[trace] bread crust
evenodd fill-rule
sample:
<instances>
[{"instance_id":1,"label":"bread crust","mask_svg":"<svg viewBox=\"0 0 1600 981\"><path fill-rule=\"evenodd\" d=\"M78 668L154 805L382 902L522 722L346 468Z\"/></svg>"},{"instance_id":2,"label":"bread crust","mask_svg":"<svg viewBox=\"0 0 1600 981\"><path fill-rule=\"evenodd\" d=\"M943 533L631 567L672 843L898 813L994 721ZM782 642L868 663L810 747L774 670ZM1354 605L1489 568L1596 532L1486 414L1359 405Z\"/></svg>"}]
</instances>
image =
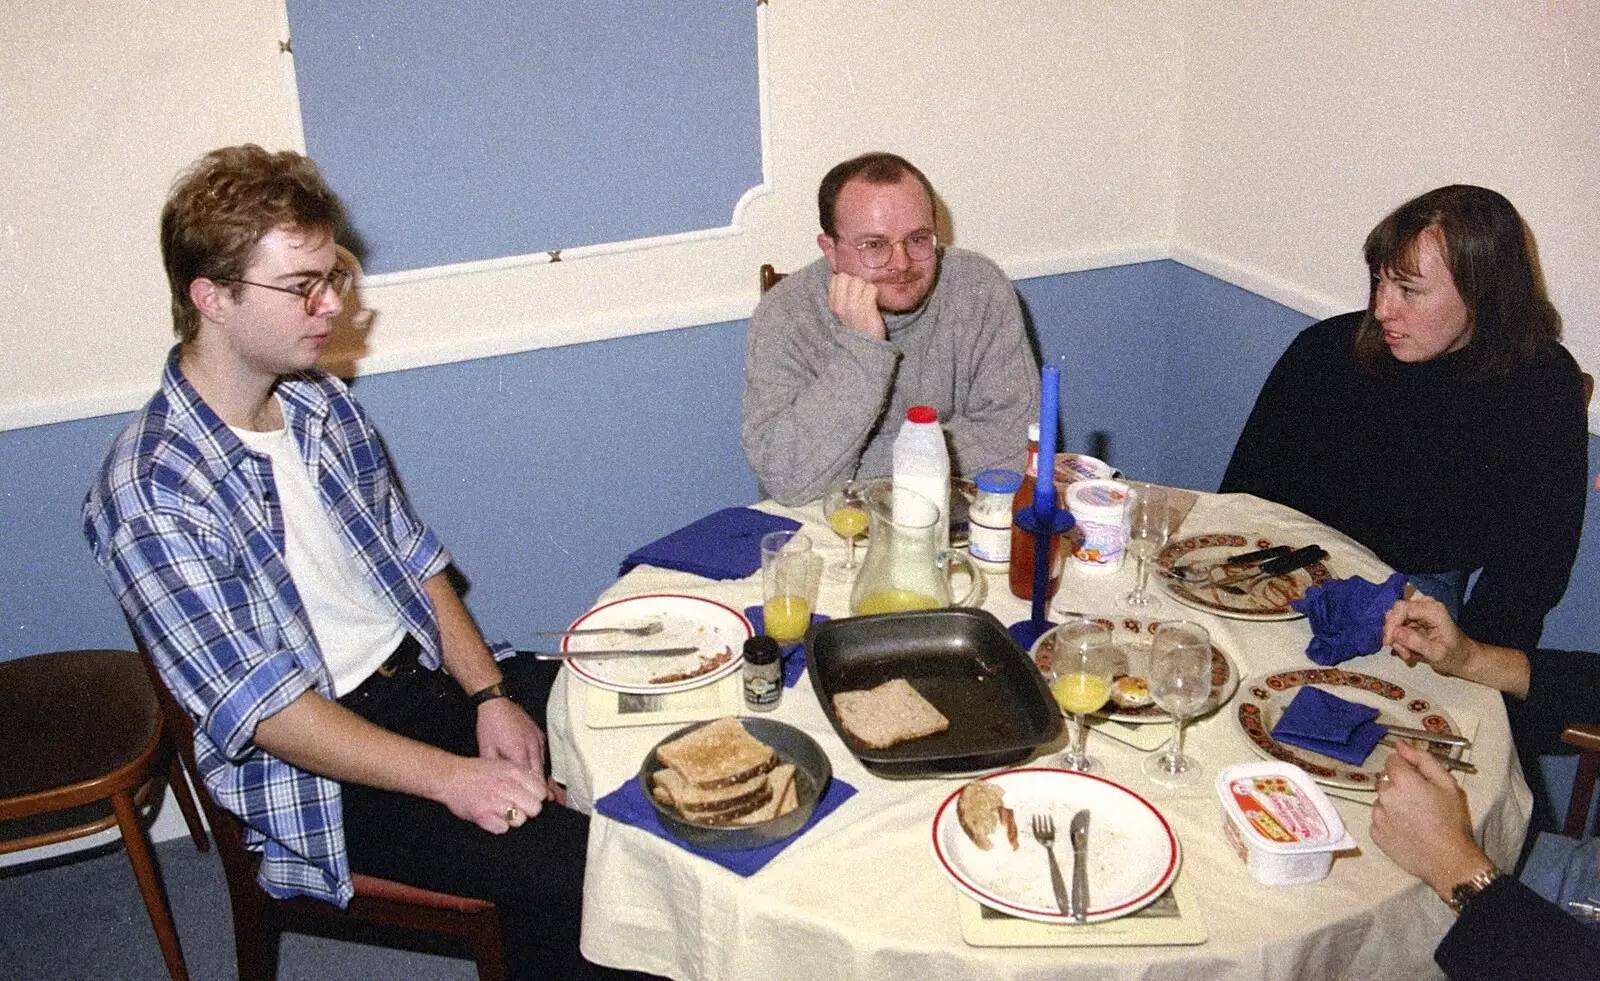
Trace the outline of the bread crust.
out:
<instances>
[{"instance_id":1,"label":"bread crust","mask_svg":"<svg viewBox=\"0 0 1600 981\"><path fill-rule=\"evenodd\" d=\"M957 818L962 829L978 848L987 852L993 848L993 833L1003 827L1011 850L1016 851L1020 845L1014 811L1004 805L1004 789L995 784L982 780L974 780L964 786L957 801Z\"/></svg>"},{"instance_id":2,"label":"bread crust","mask_svg":"<svg viewBox=\"0 0 1600 981\"><path fill-rule=\"evenodd\" d=\"M870 689L838 692L832 696L832 703L841 727L853 738L872 749L884 749L900 743L927 737L949 729L949 720L905 679L896 678Z\"/></svg>"},{"instance_id":3,"label":"bread crust","mask_svg":"<svg viewBox=\"0 0 1600 981\"><path fill-rule=\"evenodd\" d=\"M775 751L750 735L735 717L724 717L657 748L656 755L662 764L672 769L700 789L714 790L740 784L770 771L778 762Z\"/></svg>"}]
</instances>

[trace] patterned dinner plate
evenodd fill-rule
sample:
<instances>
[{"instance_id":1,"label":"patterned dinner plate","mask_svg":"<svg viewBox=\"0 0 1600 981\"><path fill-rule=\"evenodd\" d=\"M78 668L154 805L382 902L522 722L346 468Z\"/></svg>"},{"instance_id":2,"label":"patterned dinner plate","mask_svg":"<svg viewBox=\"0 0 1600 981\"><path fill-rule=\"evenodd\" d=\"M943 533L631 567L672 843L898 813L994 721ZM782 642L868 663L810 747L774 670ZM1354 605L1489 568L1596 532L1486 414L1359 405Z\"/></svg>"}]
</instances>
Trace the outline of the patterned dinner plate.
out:
<instances>
[{"instance_id":1,"label":"patterned dinner plate","mask_svg":"<svg viewBox=\"0 0 1600 981\"><path fill-rule=\"evenodd\" d=\"M567 668L590 685L625 694L668 694L708 685L740 669L743 661L743 644L755 631L740 612L719 602L695 596L668 594L647 594L613 601L592 609L573 622L570 629L641 626L659 621L664 629L643 638L623 634L564 638L561 650L568 651L692 646L698 650L692 654L665 656L633 656L564 662Z\"/></svg>"},{"instance_id":2,"label":"patterned dinner plate","mask_svg":"<svg viewBox=\"0 0 1600 981\"><path fill-rule=\"evenodd\" d=\"M1252 748L1264 758L1282 760L1299 766L1321 784L1348 789L1375 790L1377 780L1394 749L1380 742L1360 765L1354 766L1306 749L1276 741L1270 733L1301 686L1316 687L1345 700L1379 708L1377 723L1397 725L1443 734L1464 735L1452 718L1428 699L1387 680L1338 668L1309 667L1256 678L1242 685L1236 718Z\"/></svg>"},{"instance_id":3,"label":"patterned dinner plate","mask_svg":"<svg viewBox=\"0 0 1600 981\"><path fill-rule=\"evenodd\" d=\"M1176 565L1217 567L1232 556L1283 544L1267 538L1225 533L1215 533L1188 537L1170 542L1155 559L1164 589L1178 602L1187 606L1223 617L1243 620L1266 621L1295 619L1304 616L1290 608L1290 601L1303 597L1308 588L1329 578L1330 574L1324 560L1284 575L1248 581L1239 585L1248 591L1238 593L1206 584L1192 584L1168 577ZM1223 578L1229 573L1220 567L1211 569L1212 582Z\"/></svg>"},{"instance_id":4,"label":"patterned dinner plate","mask_svg":"<svg viewBox=\"0 0 1600 981\"><path fill-rule=\"evenodd\" d=\"M952 792L934 814L931 842L941 869L956 887L983 905L1017 917L1049 923L1072 923L1055 901L1046 853L1028 830L1035 814L1049 813L1056 830L1055 850L1065 883L1071 883L1073 874L1069 826L1076 811L1090 810L1088 841L1088 922L1099 922L1129 915L1159 898L1180 871L1180 849L1177 837L1164 816L1144 797L1115 783L1093 775L1051 768L1023 768L1001 771L983 779L1004 790L1004 806L1013 810L1019 833L1017 850L1011 850L1004 829L997 830L989 850L980 849L961 827L956 811L961 789Z\"/></svg>"},{"instance_id":5,"label":"patterned dinner plate","mask_svg":"<svg viewBox=\"0 0 1600 981\"><path fill-rule=\"evenodd\" d=\"M1130 676L1140 678L1147 677L1153 633L1162 620L1147 620L1131 617L1088 617L1112 628L1113 642L1118 648L1119 665L1114 677ZM1226 703L1238 687L1241 675L1229 656L1212 642L1212 661L1211 694L1204 706L1193 718L1206 715ZM1113 701L1093 716L1130 724L1157 723L1170 724L1172 717L1153 703L1136 707L1123 707ZM1041 673L1048 673L1053 663L1053 634L1045 634L1033 646L1030 655ZM1086 616L1065 611L1063 616Z\"/></svg>"}]
</instances>

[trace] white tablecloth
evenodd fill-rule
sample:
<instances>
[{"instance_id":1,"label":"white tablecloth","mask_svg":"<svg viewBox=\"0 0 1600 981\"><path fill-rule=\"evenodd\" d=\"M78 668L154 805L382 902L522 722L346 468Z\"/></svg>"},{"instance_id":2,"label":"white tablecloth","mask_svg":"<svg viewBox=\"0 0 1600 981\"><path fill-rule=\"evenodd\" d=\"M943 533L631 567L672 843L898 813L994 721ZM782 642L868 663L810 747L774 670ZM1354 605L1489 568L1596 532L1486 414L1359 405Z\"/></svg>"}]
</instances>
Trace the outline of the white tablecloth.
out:
<instances>
[{"instance_id":1,"label":"white tablecloth","mask_svg":"<svg viewBox=\"0 0 1600 981\"><path fill-rule=\"evenodd\" d=\"M1144 753L1099 734L1091 735L1091 751L1107 762L1111 777L1150 799L1172 822L1183 847L1182 876L1192 890L1210 938L1198 946L998 948L968 946L961 937L956 890L934 863L929 832L933 811L961 780L889 781L866 772L832 731L806 677L787 693L774 717L807 731L829 754L836 774L861 791L753 877L743 878L649 833L599 817L592 824L585 895L583 950L594 961L683 979L878 979L1057 978L1419 979L1440 977L1430 954L1453 920L1438 898L1371 845L1368 804L1335 799L1360 852L1339 856L1325 881L1292 888L1256 884L1222 835L1220 810L1209 779L1180 793L1156 787L1138 770ZM1381 654L1346 662L1347 668L1395 680L1443 706L1476 737L1471 758L1481 772L1463 779L1482 843L1502 866L1514 862L1526 825L1531 798L1516 763L1499 694ZM594 729L585 725L585 686L564 671L550 703L549 732L554 772L581 810L634 776L644 756L672 726ZM1294 544L1317 542L1329 551L1332 574L1381 580L1390 571L1362 546L1294 511L1245 495L1201 495L1178 534L1232 531ZM1311 633L1305 621L1243 622L1197 612L1167 599L1154 617L1197 619L1235 660L1245 679L1310 663L1303 654ZM760 577L727 583L641 566L617 582L601 599L664 591L711 597L740 609L761 602ZM1238 727L1232 704L1188 728L1185 747L1214 773L1219 766L1258 759ZM1105 615L1132 585L1133 563L1109 577L1077 572L1070 563L1054 607ZM1001 576L989 576L985 607L1007 624L1029 615ZM831 561L844 551L815 508L762 507L801 519ZM824 581L818 612L846 615L848 586Z\"/></svg>"}]
</instances>

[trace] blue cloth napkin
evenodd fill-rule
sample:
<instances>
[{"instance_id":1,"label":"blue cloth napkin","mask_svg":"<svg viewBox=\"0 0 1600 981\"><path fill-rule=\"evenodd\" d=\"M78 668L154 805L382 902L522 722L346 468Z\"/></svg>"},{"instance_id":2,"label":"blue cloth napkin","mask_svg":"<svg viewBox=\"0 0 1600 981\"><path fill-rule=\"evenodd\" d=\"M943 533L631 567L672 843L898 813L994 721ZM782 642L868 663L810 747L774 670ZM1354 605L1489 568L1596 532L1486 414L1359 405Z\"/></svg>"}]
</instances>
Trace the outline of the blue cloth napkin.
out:
<instances>
[{"instance_id":1,"label":"blue cloth napkin","mask_svg":"<svg viewBox=\"0 0 1600 981\"><path fill-rule=\"evenodd\" d=\"M743 579L754 574L761 569L760 543L762 536L773 531L799 529L801 524L795 520L743 507L732 507L715 512L630 553L620 566L619 577L641 563L686 572L717 580Z\"/></svg>"},{"instance_id":2,"label":"blue cloth napkin","mask_svg":"<svg viewBox=\"0 0 1600 981\"><path fill-rule=\"evenodd\" d=\"M1317 664L1331 666L1355 657L1377 652L1382 646L1383 615L1403 596L1405 576L1396 572L1380 585L1360 577L1333 579L1308 589L1304 598L1290 602L1293 609L1306 615L1314 633L1306 652L1308 657Z\"/></svg>"},{"instance_id":3,"label":"blue cloth napkin","mask_svg":"<svg viewBox=\"0 0 1600 981\"><path fill-rule=\"evenodd\" d=\"M796 833L776 842L753 849L734 851L709 850L685 842L675 837L662 826L652 806L645 798L636 777L631 777L619 788L596 801L595 809L599 813L618 821L647 831L747 878L758 871L798 838L856 793L855 787L834 776L810 818Z\"/></svg>"},{"instance_id":4,"label":"blue cloth napkin","mask_svg":"<svg viewBox=\"0 0 1600 981\"><path fill-rule=\"evenodd\" d=\"M802 640L793 644L781 646L781 661L783 668L783 683L786 688L793 688L804 672L806 664ZM758 635L764 631L763 606L757 605L744 608L744 615ZM812 614L811 623L816 624L828 620L827 616L819 614Z\"/></svg>"},{"instance_id":5,"label":"blue cloth napkin","mask_svg":"<svg viewBox=\"0 0 1600 981\"><path fill-rule=\"evenodd\" d=\"M1348 701L1315 687L1301 687L1272 730L1274 740L1310 750L1355 766L1361 765L1388 730L1374 721L1380 712L1377 708Z\"/></svg>"}]
</instances>

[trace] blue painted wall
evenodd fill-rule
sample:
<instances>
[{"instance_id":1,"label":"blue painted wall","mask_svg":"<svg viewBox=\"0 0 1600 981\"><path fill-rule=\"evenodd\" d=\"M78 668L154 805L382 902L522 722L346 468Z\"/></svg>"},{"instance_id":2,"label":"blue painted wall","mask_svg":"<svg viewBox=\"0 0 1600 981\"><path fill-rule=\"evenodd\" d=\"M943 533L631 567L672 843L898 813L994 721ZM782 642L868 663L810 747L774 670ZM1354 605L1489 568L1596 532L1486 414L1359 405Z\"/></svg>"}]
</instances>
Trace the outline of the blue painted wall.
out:
<instances>
[{"instance_id":1,"label":"blue painted wall","mask_svg":"<svg viewBox=\"0 0 1600 981\"><path fill-rule=\"evenodd\" d=\"M613 580L619 561L630 549L718 507L754 501L757 489L737 444L744 322L733 322L375 376L357 381L356 390L385 435L403 482L422 515L436 528L472 584L468 601L490 638L525 641L530 630L567 623ZM1111 461L1133 475L1204 489L1215 488L1256 391L1276 357L1309 318L1174 262L1155 262L1019 282L1018 288L1044 357L1064 365L1064 435L1069 449L1084 450L1093 431L1108 435ZM0 659L68 647L127 646L126 631L80 536L80 500L108 444L129 417L112 416L0 434ZM1595 604L1600 583L1600 495L1591 495L1590 518L1569 594L1547 623L1547 644L1600 650ZM1591 439L1591 459L1600 464L1600 442Z\"/></svg>"}]
</instances>

